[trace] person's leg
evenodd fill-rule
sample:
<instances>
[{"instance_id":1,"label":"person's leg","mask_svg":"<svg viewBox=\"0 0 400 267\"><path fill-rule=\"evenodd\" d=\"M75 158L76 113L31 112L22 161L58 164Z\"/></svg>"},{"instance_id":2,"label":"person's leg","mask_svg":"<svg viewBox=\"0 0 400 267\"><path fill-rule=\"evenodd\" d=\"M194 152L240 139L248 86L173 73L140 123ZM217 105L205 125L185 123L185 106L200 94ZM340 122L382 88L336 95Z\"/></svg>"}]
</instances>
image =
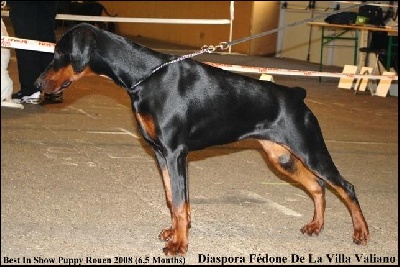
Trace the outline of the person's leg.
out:
<instances>
[{"instance_id":1,"label":"person's leg","mask_svg":"<svg viewBox=\"0 0 400 267\"><path fill-rule=\"evenodd\" d=\"M10 17L14 31L16 37L24 39L31 39L35 40L37 37L37 11L38 7L35 1L9 1L10 9ZM16 54L19 76L19 80L21 87L18 98L22 96L30 96L39 90L34 86L34 82L41 72L39 65L40 52L21 49L16 49ZM13 96L14 99L15 94Z\"/></svg>"},{"instance_id":2,"label":"person's leg","mask_svg":"<svg viewBox=\"0 0 400 267\"><path fill-rule=\"evenodd\" d=\"M39 9L38 14L38 35L41 41L56 43L55 27L56 22L55 18L57 14L57 1L40 1ZM44 98L42 104L59 103L63 102L63 92L56 94L44 94ZM41 53L40 58L40 68L42 73L53 59L53 53Z\"/></svg>"}]
</instances>

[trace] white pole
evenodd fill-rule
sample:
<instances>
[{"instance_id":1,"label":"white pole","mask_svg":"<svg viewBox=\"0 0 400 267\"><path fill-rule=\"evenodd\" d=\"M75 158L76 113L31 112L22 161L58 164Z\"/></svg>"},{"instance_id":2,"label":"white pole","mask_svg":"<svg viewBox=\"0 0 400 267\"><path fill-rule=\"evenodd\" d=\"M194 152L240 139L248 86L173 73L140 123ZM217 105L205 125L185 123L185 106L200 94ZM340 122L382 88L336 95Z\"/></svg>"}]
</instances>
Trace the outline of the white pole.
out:
<instances>
[{"instance_id":1,"label":"white pole","mask_svg":"<svg viewBox=\"0 0 400 267\"><path fill-rule=\"evenodd\" d=\"M232 41L233 29L234 11L234 1L230 1L230 27L229 38L229 42L231 42ZM231 46L229 46L229 48L228 52L231 53Z\"/></svg>"}]
</instances>

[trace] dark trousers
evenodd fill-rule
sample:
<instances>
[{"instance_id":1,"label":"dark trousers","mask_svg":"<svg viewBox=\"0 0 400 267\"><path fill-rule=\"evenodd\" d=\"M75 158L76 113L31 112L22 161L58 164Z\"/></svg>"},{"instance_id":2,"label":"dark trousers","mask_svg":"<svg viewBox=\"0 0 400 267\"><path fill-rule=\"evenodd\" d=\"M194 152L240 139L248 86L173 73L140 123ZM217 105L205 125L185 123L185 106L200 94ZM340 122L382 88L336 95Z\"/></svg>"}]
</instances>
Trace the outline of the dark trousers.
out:
<instances>
[{"instance_id":1,"label":"dark trousers","mask_svg":"<svg viewBox=\"0 0 400 267\"><path fill-rule=\"evenodd\" d=\"M16 38L28 39L56 43L55 30L55 17L57 13L57 1L6 1L10 8L10 17ZM16 49L16 54L19 76L19 80L21 87L21 91L26 95L30 95L39 90L34 87L34 82L45 69L51 61L53 57L52 53L33 51L20 49Z\"/></svg>"}]
</instances>

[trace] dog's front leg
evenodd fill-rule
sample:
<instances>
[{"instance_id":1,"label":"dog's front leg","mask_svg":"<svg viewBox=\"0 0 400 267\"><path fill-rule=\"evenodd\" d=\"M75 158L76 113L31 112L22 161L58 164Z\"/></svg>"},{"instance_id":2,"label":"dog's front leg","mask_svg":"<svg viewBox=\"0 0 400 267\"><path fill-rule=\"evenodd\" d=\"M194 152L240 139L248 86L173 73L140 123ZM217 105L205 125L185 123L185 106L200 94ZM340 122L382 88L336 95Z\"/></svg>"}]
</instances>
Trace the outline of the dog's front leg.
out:
<instances>
[{"instance_id":1,"label":"dog's front leg","mask_svg":"<svg viewBox=\"0 0 400 267\"><path fill-rule=\"evenodd\" d=\"M156 151L156 155L162 174L166 198L167 205L170 211L172 223L171 227L163 230L160 234L160 239L168 242L163 250L166 255L183 255L186 253L188 245L188 230L190 227L190 216L189 193L187 174L187 149L182 147L167 153L166 157L162 153Z\"/></svg>"}]
</instances>

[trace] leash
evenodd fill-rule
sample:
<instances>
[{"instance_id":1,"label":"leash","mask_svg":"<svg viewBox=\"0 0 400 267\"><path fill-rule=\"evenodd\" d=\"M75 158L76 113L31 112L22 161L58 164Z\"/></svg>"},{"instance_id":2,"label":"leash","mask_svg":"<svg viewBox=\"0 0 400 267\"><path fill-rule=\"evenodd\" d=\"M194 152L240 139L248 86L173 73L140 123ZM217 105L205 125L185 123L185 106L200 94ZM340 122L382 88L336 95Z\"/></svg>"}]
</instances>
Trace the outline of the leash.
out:
<instances>
[{"instance_id":1,"label":"leash","mask_svg":"<svg viewBox=\"0 0 400 267\"><path fill-rule=\"evenodd\" d=\"M199 51L189 54L184 55L165 63L164 63L161 65L152 70L150 74L140 80L130 88L132 91L132 92L136 91L134 89L144 81L157 72L161 69L165 67L170 64L174 63L179 62L188 58L191 58L201 54L207 53L211 53L215 51L216 49L221 48L219 45L217 46L203 46Z\"/></svg>"},{"instance_id":2,"label":"leash","mask_svg":"<svg viewBox=\"0 0 400 267\"><path fill-rule=\"evenodd\" d=\"M159 66L152 70L150 74L144 78L140 80L130 88L134 93L136 88L136 87L155 73L161 69L173 63L179 62L188 58L191 58L205 53L209 53L209 54L214 52L218 49L225 50L234 45L258 38L283 30L287 28L292 27L299 25L315 20L325 18L328 16L332 15L352 9L363 6L368 4L368 1L360 4L356 4L348 7L341 10L336 10L327 15L325 14L319 16L306 19L299 21L268 31L246 37L232 41L228 42L221 42L217 45L205 45L198 51L190 54L184 55L163 64Z\"/></svg>"},{"instance_id":3,"label":"leash","mask_svg":"<svg viewBox=\"0 0 400 267\"><path fill-rule=\"evenodd\" d=\"M233 45L249 41L250 40L262 37L282 30L309 22L319 19L322 19L335 14L339 13L359 7L366 5L368 5L369 1L367 1L362 3L353 5L346 8L340 10L336 10L328 14L323 14L319 16L313 17L292 23L289 24L275 29L246 37L229 42L221 42L217 47L222 49L223 50L227 49Z\"/></svg>"}]
</instances>

